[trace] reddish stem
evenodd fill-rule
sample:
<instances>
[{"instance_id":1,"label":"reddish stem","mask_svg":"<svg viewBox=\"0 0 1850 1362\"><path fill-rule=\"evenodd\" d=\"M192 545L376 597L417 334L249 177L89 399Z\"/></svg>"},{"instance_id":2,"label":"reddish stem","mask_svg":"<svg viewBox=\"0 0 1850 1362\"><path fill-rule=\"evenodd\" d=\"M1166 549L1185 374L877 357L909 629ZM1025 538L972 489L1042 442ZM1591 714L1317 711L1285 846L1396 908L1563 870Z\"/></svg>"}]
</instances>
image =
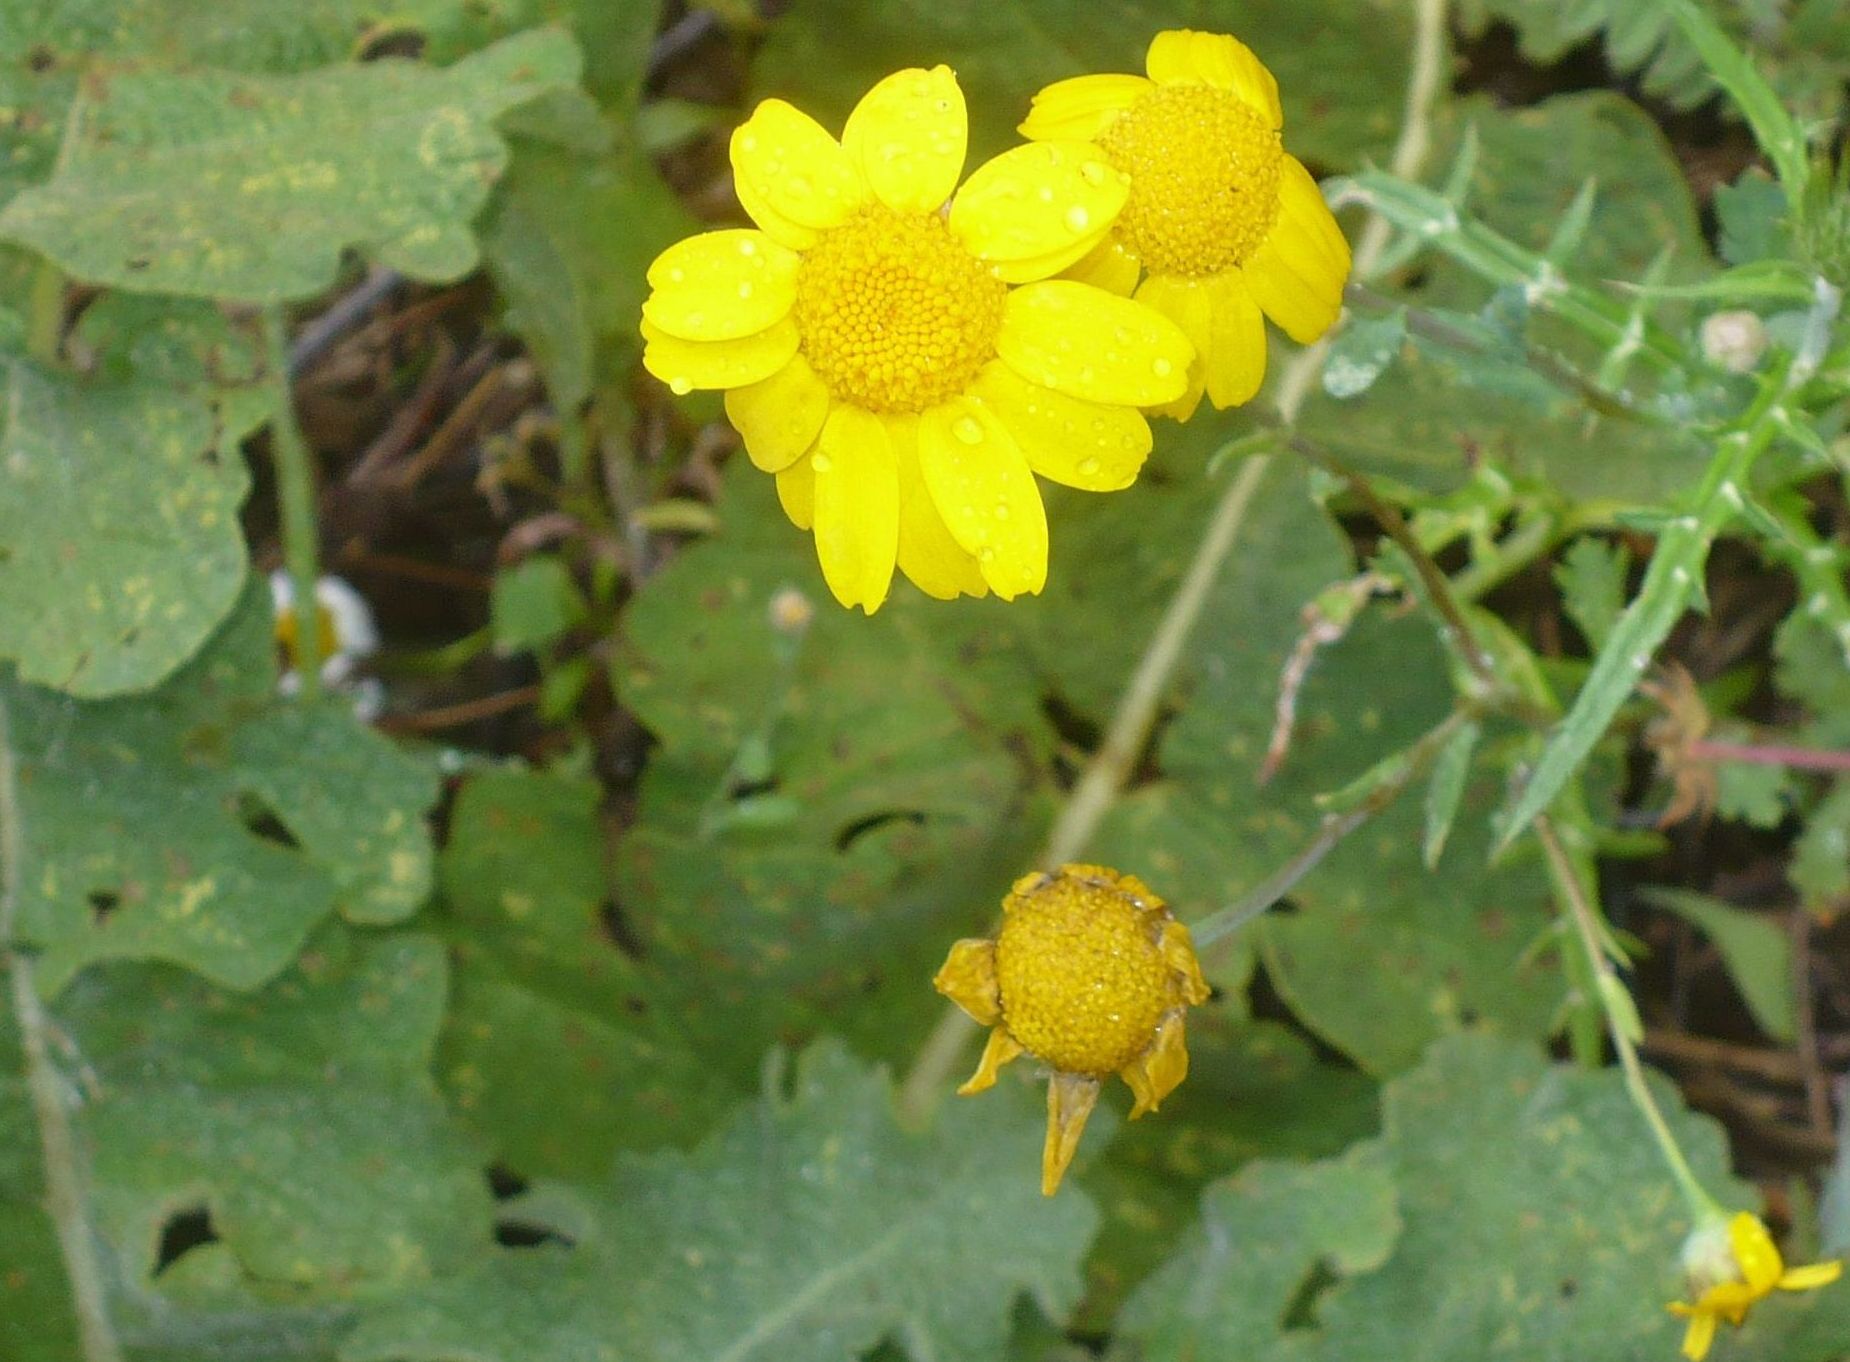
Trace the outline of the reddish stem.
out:
<instances>
[{"instance_id":1,"label":"reddish stem","mask_svg":"<svg viewBox=\"0 0 1850 1362\"><path fill-rule=\"evenodd\" d=\"M1774 765L1807 770L1850 773L1850 751L1814 749L1774 744L1745 744L1697 739L1689 743L1685 750L1688 756L1701 759L1736 761L1764 765Z\"/></svg>"}]
</instances>

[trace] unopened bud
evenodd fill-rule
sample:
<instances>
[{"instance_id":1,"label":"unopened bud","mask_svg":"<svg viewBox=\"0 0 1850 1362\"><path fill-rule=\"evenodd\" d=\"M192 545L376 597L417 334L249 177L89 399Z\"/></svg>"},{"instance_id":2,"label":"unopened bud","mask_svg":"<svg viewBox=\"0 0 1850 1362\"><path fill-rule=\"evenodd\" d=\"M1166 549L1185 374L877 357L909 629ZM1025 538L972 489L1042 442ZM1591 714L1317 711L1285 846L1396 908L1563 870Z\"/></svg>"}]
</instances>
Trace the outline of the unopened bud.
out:
<instances>
[{"instance_id":1,"label":"unopened bud","mask_svg":"<svg viewBox=\"0 0 1850 1362\"><path fill-rule=\"evenodd\" d=\"M1710 315L1701 326L1700 339L1703 355L1711 362L1733 373L1749 373L1757 366L1767 347L1768 339L1764 324L1756 314L1745 310L1729 310Z\"/></svg>"}]
</instances>

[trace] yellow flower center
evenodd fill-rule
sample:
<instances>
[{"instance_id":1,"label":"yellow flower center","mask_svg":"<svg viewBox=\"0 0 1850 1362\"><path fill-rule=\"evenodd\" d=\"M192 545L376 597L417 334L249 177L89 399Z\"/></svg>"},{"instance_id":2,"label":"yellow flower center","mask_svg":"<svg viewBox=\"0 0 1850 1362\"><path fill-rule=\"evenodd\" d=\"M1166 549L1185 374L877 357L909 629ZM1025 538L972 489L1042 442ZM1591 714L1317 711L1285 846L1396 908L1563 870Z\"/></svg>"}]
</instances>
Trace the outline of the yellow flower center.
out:
<instances>
[{"instance_id":1,"label":"yellow flower center","mask_svg":"<svg viewBox=\"0 0 1850 1362\"><path fill-rule=\"evenodd\" d=\"M1102 1076L1123 1068L1151 1045L1158 1022L1175 1001L1170 969L1159 949L1160 921L1115 883L1065 871L1009 898L994 951L1003 1023L1017 1042L1053 1068L1069 1073Z\"/></svg>"},{"instance_id":2,"label":"yellow flower center","mask_svg":"<svg viewBox=\"0 0 1850 1362\"><path fill-rule=\"evenodd\" d=\"M902 214L880 205L869 205L823 235L804 256L798 273L794 314L804 355L835 397L874 412L918 412L960 393L993 356L1007 287L953 237L940 215Z\"/></svg>"},{"instance_id":3,"label":"yellow flower center","mask_svg":"<svg viewBox=\"0 0 1850 1362\"><path fill-rule=\"evenodd\" d=\"M298 613L291 605L279 612L275 617L274 634L286 667L294 668L297 664ZM341 640L334 620L330 612L318 604L316 610L318 656L325 660L340 650Z\"/></svg>"},{"instance_id":4,"label":"yellow flower center","mask_svg":"<svg viewBox=\"0 0 1850 1362\"><path fill-rule=\"evenodd\" d=\"M1129 196L1114 228L1122 242L1156 275L1209 276L1242 263L1262 244L1277 218L1283 153L1278 132L1234 92L1203 85L1161 85L1113 122L1097 141L1113 166L1131 177Z\"/></svg>"}]
</instances>

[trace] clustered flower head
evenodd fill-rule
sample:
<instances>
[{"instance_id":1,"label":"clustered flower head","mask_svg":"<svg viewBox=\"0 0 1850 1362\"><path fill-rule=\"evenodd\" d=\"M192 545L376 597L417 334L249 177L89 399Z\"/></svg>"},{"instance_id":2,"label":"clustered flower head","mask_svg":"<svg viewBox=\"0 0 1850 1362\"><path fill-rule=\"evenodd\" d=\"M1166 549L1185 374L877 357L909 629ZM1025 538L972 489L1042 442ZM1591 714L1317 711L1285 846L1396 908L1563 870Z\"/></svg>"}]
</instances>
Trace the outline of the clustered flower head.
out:
<instances>
[{"instance_id":1,"label":"clustered flower head","mask_svg":"<svg viewBox=\"0 0 1850 1362\"><path fill-rule=\"evenodd\" d=\"M1682 1348L1684 1357L1699 1362L1709 1352L1721 1320L1740 1327L1751 1307L1777 1290L1800 1291L1815 1289L1836 1281L1842 1272L1841 1262L1829 1261L1788 1269L1764 1222L1755 1214L1740 1212L1725 1218L1719 1214L1697 1226L1684 1245L1683 1260L1694 1302L1672 1302L1668 1308L1674 1314L1689 1320Z\"/></svg>"},{"instance_id":2,"label":"clustered flower head","mask_svg":"<svg viewBox=\"0 0 1850 1362\"><path fill-rule=\"evenodd\" d=\"M1276 87L1256 58L1233 39L1183 32L1160 35L1150 54L1151 77L1084 77L1045 90L1023 130L1032 140L985 163L961 183L968 131L963 94L949 68L901 70L876 84L849 115L839 140L789 103L767 99L734 134L730 149L737 197L758 228L711 231L673 245L652 264L643 312L644 366L678 393L718 388L753 464L775 476L782 508L797 527L812 531L825 580L840 603L873 612L886 599L895 568L932 597L1038 594L1047 578L1048 526L1036 476L1087 491L1131 486L1152 446L1146 411L1186 416L1204 391L1220 406L1252 397L1264 372L1263 308L1299 340L1317 336L1334 321L1349 252L1305 170L1281 152Z\"/></svg>"},{"instance_id":3,"label":"clustered flower head","mask_svg":"<svg viewBox=\"0 0 1850 1362\"><path fill-rule=\"evenodd\" d=\"M995 939L967 939L956 942L933 984L977 1022L993 1028L975 1074L958 1090L966 1096L992 1087L1002 1066L1026 1053L1049 1067L1048 1126L1042 1166L1043 1193L1053 1195L1070 1163L1105 1077L1118 1073L1133 1092L1132 1120L1156 1109L1188 1073L1183 1017L1188 1006L1204 1003L1210 995L1186 929L1140 879L1100 866L1068 864L1051 874L1037 873L1018 879L1003 904L1004 920Z\"/></svg>"}]
</instances>

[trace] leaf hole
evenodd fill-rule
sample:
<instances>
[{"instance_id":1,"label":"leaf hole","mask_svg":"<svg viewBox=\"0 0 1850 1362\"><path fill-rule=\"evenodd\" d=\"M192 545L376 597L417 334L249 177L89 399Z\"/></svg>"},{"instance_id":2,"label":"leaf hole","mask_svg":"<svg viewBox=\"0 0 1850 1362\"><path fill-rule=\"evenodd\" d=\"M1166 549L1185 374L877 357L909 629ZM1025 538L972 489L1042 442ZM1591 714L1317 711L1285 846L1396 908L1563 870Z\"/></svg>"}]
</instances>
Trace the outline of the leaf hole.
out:
<instances>
[{"instance_id":1,"label":"leaf hole","mask_svg":"<svg viewBox=\"0 0 1850 1362\"><path fill-rule=\"evenodd\" d=\"M108 920L122 905L122 897L119 892L104 890L93 890L86 896L91 912L92 926L103 927Z\"/></svg>"},{"instance_id":2,"label":"leaf hole","mask_svg":"<svg viewBox=\"0 0 1850 1362\"><path fill-rule=\"evenodd\" d=\"M1293 1295L1284 1313L1282 1323L1284 1331L1289 1332L1316 1328L1318 1324L1316 1309L1320 1297L1341 1279L1327 1261L1320 1259L1305 1275Z\"/></svg>"},{"instance_id":3,"label":"leaf hole","mask_svg":"<svg viewBox=\"0 0 1850 1362\"><path fill-rule=\"evenodd\" d=\"M1578 1293L1578 1284L1576 1280L1571 1278L1566 1278L1559 1283L1558 1290L1560 1298L1565 1301L1573 1300Z\"/></svg>"},{"instance_id":4,"label":"leaf hole","mask_svg":"<svg viewBox=\"0 0 1850 1362\"><path fill-rule=\"evenodd\" d=\"M494 1240L502 1247L512 1249L532 1248L550 1244L571 1248L577 1246L571 1238L551 1227L517 1219L496 1221L494 1229Z\"/></svg>"},{"instance_id":5,"label":"leaf hole","mask_svg":"<svg viewBox=\"0 0 1850 1362\"><path fill-rule=\"evenodd\" d=\"M38 44L31 48L26 59L27 69L36 74L44 74L54 69L58 65L56 53L45 44Z\"/></svg>"},{"instance_id":6,"label":"leaf hole","mask_svg":"<svg viewBox=\"0 0 1850 1362\"><path fill-rule=\"evenodd\" d=\"M236 816L250 833L261 840L292 850L300 850L300 843L272 807L258 797L247 792L242 792L236 796Z\"/></svg>"},{"instance_id":7,"label":"leaf hole","mask_svg":"<svg viewBox=\"0 0 1850 1362\"><path fill-rule=\"evenodd\" d=\"M488 1168L485 1175L492 1196L498 1201L507 1201L524 1194L530 1187L529 1181L505 1165L497 1162Z\"/></svg>"},{"instance_id":8,"label":"leaf hole","mask_svg":"<svg viewBox=\"0 0 1850 1362\"><path fill-rule=\"evenodd\" d=\"M850 823L838 833L835 842L837 851L845 852L857 841L883 827L897 823L921 826L926 822L924 813L914 810L887 810L868 815Z\"/></svg>"},{"instance_id":9,"label":"leaf hole","mask_svg":"<svg viewBox=\"0 0 1850 1362\"><path fill-rule=\"evenodd\" d=\"M206 1206L199 1205L181 1209L170 1215L163 1225L159 1236L155 1270L156 1277L189 1252L203 1246L220 1241Z\"/></svg>"}]
</instances>

